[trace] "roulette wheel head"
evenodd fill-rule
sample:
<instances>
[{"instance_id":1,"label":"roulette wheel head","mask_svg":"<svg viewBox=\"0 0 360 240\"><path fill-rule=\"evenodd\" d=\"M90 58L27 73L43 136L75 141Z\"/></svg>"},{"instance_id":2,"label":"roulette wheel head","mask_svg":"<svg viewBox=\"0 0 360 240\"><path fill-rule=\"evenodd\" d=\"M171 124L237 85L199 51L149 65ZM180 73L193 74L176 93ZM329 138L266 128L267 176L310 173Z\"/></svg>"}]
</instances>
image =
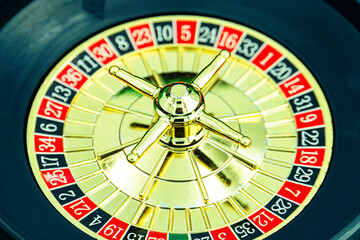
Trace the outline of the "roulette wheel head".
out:
<instances>
[{"instance_id":1,"label":"roulette wheel head","mask_svg":"<svg viewBox=\"0 0 360 240\"><path fill-rule=\"evenodd\" d=\"M2 88L0 94L8 98L2 105L3 158L13 160L3 162L5 170L1 176L0 190L7 193L0 198L1 223L16 238L29 239L220 240L253 239L319 239L332 237L356 216L359 194L351 188L346 179L350 176L357 182L357 163L352 160L356 143L356 122L353 117L357 90L354 78L358 61L358 37L343 20L323 3L313 2L310 9L306 2L297 3L257 1L252 3L226 1L221 5L186 1L182 3L155 0L150 3L140 0L139 4L111 1L92 9L75 1L51 1L46 4L32 3L0 32L0 54L2 82L12 79L11 91ZM341 201L341 211L328 211L337 208ZM348 44L337 44L346 37ZM329 29L327 19L333 20ZM21 209L21 214L10 209ZM341 224L335 219L345 219ZM340 27L344 32L335 33Z\"/></svg>"}]
</instances>

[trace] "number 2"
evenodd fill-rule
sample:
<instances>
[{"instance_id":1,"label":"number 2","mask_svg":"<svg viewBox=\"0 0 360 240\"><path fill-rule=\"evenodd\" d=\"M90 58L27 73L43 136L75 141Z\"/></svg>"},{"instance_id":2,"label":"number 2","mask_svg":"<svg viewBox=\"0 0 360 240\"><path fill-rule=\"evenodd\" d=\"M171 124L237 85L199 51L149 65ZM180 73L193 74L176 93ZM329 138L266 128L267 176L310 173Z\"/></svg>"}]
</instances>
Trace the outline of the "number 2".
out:
<instances>
[{"instance_id":1,"label":"number 2","mask_svg":"<svg viewBox=\"0 0 360 240\"><path fill-rule=\"evenodd\" d=\"M62 200L67 200L67 197L75 197L76 195L74 191L73 190L69 190L68 193L63 193L59 195L59 199Z\"/></svg>"}]
</instances>

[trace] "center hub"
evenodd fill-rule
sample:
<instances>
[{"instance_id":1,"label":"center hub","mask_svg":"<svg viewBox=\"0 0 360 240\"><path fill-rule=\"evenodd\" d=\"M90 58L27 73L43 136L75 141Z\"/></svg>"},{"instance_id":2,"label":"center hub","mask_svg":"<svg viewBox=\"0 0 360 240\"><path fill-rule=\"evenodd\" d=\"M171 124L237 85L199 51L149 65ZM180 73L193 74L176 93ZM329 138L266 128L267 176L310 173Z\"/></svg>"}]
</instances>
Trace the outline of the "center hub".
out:
<instances>
[{"instance_id":1,"label":"center hub","mask_svg":"<svg viewBox=\"0 0 360 240\"><path fill-rule=\"evenodd\" d=\"M205 106L203 96L195 87L189 84L181 82L170 84L162 89L154 102L155 114L155 121L160 117L165 117L171 122L172 126L161 139L161 142L169 147L175 148L180 150L184 149L184 150L196 145L196 143L200 141L206 132L207 131L194 122Z\"/></svg>"},{"instance_id":2,"label":"center hub","mask_svg":"<svg viewBox=\"0 0 360 240\"><path fill-rule=\"evenodd\" d=\"M157 99L155 101L155 110L158 115L163 117L169 118L170 122L175 123L182 123L189 122L195 118L198 112L204 109L204 104L203 97L200 91L198 91L191 85L186 83L178 82L180 83L175 83L165 86L160 92Z\"/></svg>"},{"instance_id":3,"label":"center hub","mask_svg":"<svg viewBox=\"0 0 360 240\"><path fill-rule=\"evenodd\" d=\"M175 98L176 99L181 99L188 95L189 92L187 86L183 84L176 84L170 87L170 93L171 97Z\"/></svg>"}]
</instances>

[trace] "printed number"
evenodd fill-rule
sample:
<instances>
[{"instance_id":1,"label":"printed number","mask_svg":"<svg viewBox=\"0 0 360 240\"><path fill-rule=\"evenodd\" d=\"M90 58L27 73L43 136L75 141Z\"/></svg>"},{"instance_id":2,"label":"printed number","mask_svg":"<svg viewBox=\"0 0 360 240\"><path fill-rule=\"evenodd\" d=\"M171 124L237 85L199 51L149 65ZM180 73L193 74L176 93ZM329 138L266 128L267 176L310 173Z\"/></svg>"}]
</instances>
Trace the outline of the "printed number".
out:
<instances>
[{"instance_id":1,"label":"printed number","mask_svg":"<svg viewBox=\"0 0 360 240\"><path fill-rule=\"evenodd\" d=\"M295 193L290 189L289 188L285 188L286 191L288 191L296 197L298 197L301 192L302 191L297 190L297 192Z\"/></svg>"},{"instance_id":2,"label":"printed number","mask_svg":"<svg viewBox=\"0 0 360 240\"><path fill-rule=\"evenodd\" d=\"M43 167L58 167L59 165L59 163L58 158L52 158L41 156L40 159L41 163Z\"/></svg>"},{"instance_id":3,"label":"printed number","mask_svg":"<svg viewBox=\"0 0 360 240\"><path fill-rule=\"evenodd\" d=\"M211 238L209 236L205 236L200 238L196 238L193 240L208 240Z\"/></svg>"},{"instance_id":4,"label":"printed number","mask_svg":"<svg viewBox=\"0 0 360 240\"><path fill-rule=\"evenodd\" d=\"M312 96L306 95L301 98L296 98L294 101L295 106L296 104L296 109L298 112L303 110L307 108L309 108L313 106L313 103L311 103L312 98L310 97Z\"/></svg>"},{"instance_id":5,"label":"printed number","mask_svg":"<svg viewBox=\"0 0 360 240\"><path fill-rule=\"evenodd\" d=\"M226 233L224 232L222 232L218 234L219 239L224 240L226 240Z\"/></svg>"},{"instance_id":6,"label":"printed number","mask_svg":"<svg viewBox=\"0 0 360 240\"><path fill-rule=\"evenodd\" d=\"M94 220L88 225L91 226L97 225L103 223L101 222L103 221L99 220L103 218L99 215L98 214L95 218L94 216Z\"/></svg>"},{"instance_id":7,"label":"printed number","mask_svg":"<svg viewBox=\"0 0 360 240\"><path fill-rule=\"evenodd\" d=\"M307 156L310 155L318 155L318 151L308 152L307 152L303 150L301 152L302 157L301 155L300 162L303 163L309 163L313 164L317 162L317 157L315 156Z\"/></svg>"},{"instance_id":8,"label":"printed number","mask_svg":"<svg viewBox=\"0 0 360 240\"><path fill-rule=\"evenodd\" d=\"M84 213L81 211L88 211L92 209L83 201L83 199L81 199L81 201L78 202L70 207L72 209L73 209L75 214L77 215L81 215Z\"/></svg>"},{"instance_id":9,"label":"printed number","mask_svg":"<svg viewBox=\"0 0 360 240\"><path fill-rule=\"evenodd\" d=\"M319 138L318 140L319 134L319 132L315 130L312 130L311 133L304 131L301 134L301 141L302 145L307 146L307 145L311 145L313 146L319 144Z\"/></svg>"},{"instance_id":10,"label":"printed number","mask_svg":"<svg viewBox=\"0 0 360 240\"><path fill-rule=\"evenodd\" d=\"M185 41L189 41L190 40L192 36L191 31L190 32L191 26L189 25L182 25L181 28L181 37L180 35L181 40Z\"/></svg>"},{"instance_id":11,"label":"printed number","mask_svg":"<svg viewBox=\"0 0 360 240\"><path fill-rule=\"evenodd\" d=\"M251 227L250 223L248 222L243 223L241 226L236 226L235 228L235 232L240 235L240 238L244 238L251 234L255 233L255 229Z\"/></svg>"},{"instance_id":12,"label":"printed number","mask_svg":"<svg viewBox=\"0 0 360 240\"><path fill-rule=\"evenodd\" d=\"M39 150L43 151L48 150L52 152L54 152L56 150L56 146L52 143L55 143L55 138L51 137L47 137L49 138L39 138L39 141L43 143L44 144L40 144L38 148L39 148Z\"/></svg>"},{"instance_id":13,"label":"printed number","mask_svg":"<svg viewBox=\"0 0 360 240\"><path fill-rule=\"evenodd\" d=\"M164 238L150 237L148 237L147 240L166 240Z\"/></svg>"},{"instance_id":14,"label":"printed number","mask_svg":"<svg viewBox=\"0 0 360 240\"><path fill-rule=\"evenodd\" d=\"M47 178L51 185L55 186L59 184L57 183L67 183L67 180L65 176L64 177L64 172L61 170L56 170L52 172L52 175L49 171L47 174Z\"/></svg>"},{"instance_id":15,"label":"printed number","mask_svg":"<svg viewBox=\"0 0 360 240\"><path fill-rule=\"evenodd\" d=\"M67 70L66 74L64 74L61 78L61 79L63 82L67 82L70 86L75 87L79 81L81 81L83 78L83 76L79 73L75 71L76 70L70 68L70 69Z\"/></svg>"},{"instance_id":16,"label":"printed number","mask_svg":"<svg viewBox=\"0 0 360 240\"><path fill-rule=\"evenodd\" d=\"M145 27L143 28L134 30L132 34L135 40L135 44L139 46L149 43L153 42L152 41L151 37L151 33L149 29Z\"/></svg>"},{"instance_id":17,"label":"printed number","mask_svg":"<svg viewBox=\"0 0 360 240\"><path fill-rule=\"evenodd\" d=\"M164 40L167 41L171 41L173 38L173 31L171 26L169 25L166 25L162 26L156 26L157 38L158 42L163 42Z\"/></svg>"},{"instance_id":18,"label":"printed number","mask_svg":"<svg viewBox=\"0 0 360 240\"><path fill-rule=\"evenodd\" d=\"M54 88L54 92L52 94L51 92L51 97L56 98L64 102L66 102L68 101L68 97L70 97L72 93L70 89L69 89L59 85Z\"/></svg>"},{"instance_id":19,"label":"printed number","mask_svg":"<svg viewBox=\"0 0 360 240\"><path fill-rule=\"evenodd\" d=\"M299 120L304 123L308 123L316 120L317 119L317 115L315 114L309 114L304 117L301 117Z\"/></svg>"},{"instance_id":20,"label":"printed number","mask_svg":"<svg viewBox=\"0 0 360 240\"><path fill-rule=\"evenodd\" d=\"M259 48L259 44L255 42L253 42L249 39L244 39L244 41L242 41L238 48L238 52L249 58L253 56Z\"/></svg>"},{"instance_id":21,"label":"printed number","mask_svg":"<svg viewBox=\"0 0 360 240\"><path fill-rule=\"evenodd\" d=\"M219 44L220 47L224 47L228 49L233 49L236 45L237 41L239 37L238 35L234 33L230 34L229 32L225 31L223 34L222 38Z\"/></svg>"},{"instance_id":22,"label":"printed number","mask_svg":"<svg viewBox=\"0 0 360 240\"><path fill-rule=\"evenodd\" d=\"M214 44L216 40L217 30L216 28L212 28L210 31L210 28L206 26L202 26L199 31L200 33L199 40L197 40L201 43L209 43Z\"/></svg>"},{"instance_id":23,"label":"printed number","mask_svg":"<svg viewBox=\"0 0 360 240\"><path fill-rule=\"evenodd\" d=\"M56 132L58 128L57 125L49 123L45 124L46 123L41 123L40 125L40 129L46 132Z\"/></svg>"},{"instance_id":24,"label":"printed number","mask_svg":"<svg viewBox=\"0 0 360 240\"><path fill-rule=\"evenodd\" d=\"M283 62L279 62L271 71L270 69L270 73L274 76L279 80L281 81L288 78L292 73L292 69L286 65L287 64Z\"/></svg>"},{"instance_id":25,"label":"printed number","mask_svg":"<svg viewBox=\"0 0 360 240\"><path fill-rule=\"evenodd\" d=\"M63 201L67 200L67 197L71 197L72 198L76 197L76 195L74 191L73 190L69 190L67 193L63 193L59 195L59 199Z\"/></svg>"},{"instance_id":26,"label":"printed number","mask_svg":"<svg viewBox=\"0 0 360 240\"><path fill-rule=\"evenodd\" d=\"M140 240L144 237L146 236L139 234L138 234L131 232L133 233L130 233L127 235L127 239L130 240L135 240L136 237L138 237L138 240Z\"/></svg>"},{"instance_id":27,"label":"printed number","mask_svg":"<svg viewBox=\"0 0 360 240\"><path fill-rule=\"evenodd\" d=\"M120 35L116 37L115 40L116 43L118 47L121 51L125 51L129 50L129 43L127 42L125 37L121 35Z\"/></svg>"},{"instance_id":28,"label":"printed number","mask_svg":"<svg viewBox=\"0 0 360 240\"><path fill-rule=\"evenodd\" d=\"M109 58L113 57L114 55L110 48L107 44L104 43L99 46L100 47L96 47L93 49L93 53L98 56L101 56L98 59L101 61L105 61Z\"/></svg>"},{"instance_id":29,"label":"printed number","mask_svg":"<svg viewBox=\"0 0 360 240\"><path fill-rule=\"evenodd\" d=\"M56 104L50 101L49 100L46 104L45 110L44 111L45 115L49 116L52 115L56 117L56 118L60 118L62 114L63 107Z\"/></svg>"},{"instance_id":30,"label":"printed number","mask_svg":"<svg viewBox=\"0 0 360 240\"><path fill-rule=\"evenodd\" d=\"M297 77L295 79L284 84L284 86L288 89L289 89L288 91L289 95L292 95L298 92L304 88L306 87L303 85L294 85L301 81L301 79Z\"/></svg>"},{"instance_id":31,"label":"printed number","mask_svg":"<svg viewBox=\"0 0 360 240\"><path fill-rule=\"evenodd\" d=\"M82 58L84 59L79 59L76 63L78 66L83 68L86 72L87 73L91 72L91 71L97 67L98 67L97 63L90 57L87 55L86 55Z\"/></svg>"},{"instance_id":32,"label":"printed number","mask_svg":"<svg viewBox=\"0 0 360 240\"><path fill-rule=\"evenodd\" d=\"M274 56L274 53L270 52L269 52L267 56L261 61L260 62L259 61L260 65L265 66L268 61Z\"/></svg>"},{"instance_id":33,"label":"printed number","mask_svg":"<svg viewBox=\"0 0 360 240\"><path fill-rule=\"evenodd\" d=\"M295 173L294 177L297 181L305 183L310 181L311 179L312 174L313 176L313 170L309 169L308 168L306 173L301 167L298 167L296 171L296 175Z\"/></svg>"},{"instance_id":34,"label":"printed number","mask_svg":"<svg viewBox=\"0 0 360 240\"><path fill-rule=\"evenodd\" d=\"M112 224L108 226L104 229L104 234L107 236L112 236L112 239L118 239L118 234L125 229L119 227L114 224Z\"/></svg>"},{"instance_id":35,"label":"printed number","mask_svg":"<svg viewBox=\"0 0 360 240\"><path fill-rule=\"evenodd\" d=\"M268 225L269 221L270 221L270 222L274 220L274 218L269 217L264 210L263 212L262 212L258 215L255 217L254 216L254 220L256 220L259 224L260 226L264 227ZM267 219L263 219L262 215L263 216L265 216L263 217Z\"/></svg>"},{"instance_id":36,"label":"printed number","mask_svg":"<svg viewBox=\"0 0 360 240\"><path fill-rule=\"evenodd\" d=\"M275 203L275 204L271 206L271 210L278 213L282 215L285 214L286 214L287 210L291 208L292 206L293 205L289 202L285 205L284 201L282 200L284 199L279 198Z\"/></svg>"}]
</instances>

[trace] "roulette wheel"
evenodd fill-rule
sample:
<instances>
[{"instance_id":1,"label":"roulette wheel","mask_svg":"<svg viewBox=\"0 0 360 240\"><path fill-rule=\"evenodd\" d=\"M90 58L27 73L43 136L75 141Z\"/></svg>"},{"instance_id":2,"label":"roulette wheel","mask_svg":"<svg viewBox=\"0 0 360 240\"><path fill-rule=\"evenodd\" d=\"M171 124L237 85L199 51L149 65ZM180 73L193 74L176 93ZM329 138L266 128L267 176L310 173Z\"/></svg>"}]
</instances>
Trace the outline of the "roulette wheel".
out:
<instances>
[{"instance_id":1,"label":"roulette wheel","mask_svg":"<svg viewBox=\"0 0 360 240\"><path fill-rule=\"evenodd\" d=\"M343 17L324 1L287 2L282 0L266 1L162 1L91 1L32 1L4 26L0 32L1 92L1 143L2 161L0 211L0 226L15 239L106 239L149 240L322 239L358 239L358 215L360 211L360 194L356 186L360 181L357 147L359 143L360 33Z\"/></svg>"}]
</instances>

